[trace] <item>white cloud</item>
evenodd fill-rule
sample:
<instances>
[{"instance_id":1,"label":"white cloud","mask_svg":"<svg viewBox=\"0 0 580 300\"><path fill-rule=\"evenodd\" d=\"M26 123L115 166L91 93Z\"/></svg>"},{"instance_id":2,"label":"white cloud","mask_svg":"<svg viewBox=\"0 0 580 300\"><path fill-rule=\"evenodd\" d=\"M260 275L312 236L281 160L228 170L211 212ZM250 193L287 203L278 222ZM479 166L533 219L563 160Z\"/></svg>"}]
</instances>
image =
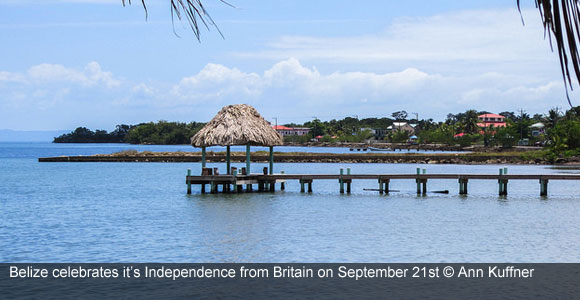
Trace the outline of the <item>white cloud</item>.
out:
<instances>
[{"instance_id":1,"label":"white cloud","mask_svg":"<svg viewBox=\"0 0 580 300\"><path fill-rule=\"evenodd\" d=\"M527 25L522 25L519 13L515 7L510 10L484 10L455 12L427 17L413 17L399 18L387 28L379 33L356 36L326 37L304 36L284 36L265 44L263 50L252 52L232 52L235 57L260 60L267 59L277 61L294 57L304 62L330 65L329 69L334 68L355 68L369 70L393 70L413 67L438 72L461 74L473 72L492 72L497 71L528 72L539 65L541 72L558 73L557 56L551 53L548 42L543 40L543 31L537 10L526 10L522 12Z\"/></svg>"},{"instance_id":2,"label":"white cloud","mask_svg":"<svg viewBox=\"0 0 580 300\"><path fill-rule=\"evenodd\" d=\"M231 69L221 65L209 63L199 73L193 76L184 78L176 85L172 88L172 95L191 104L200 101L212 100L213 101L219 101L229 97L253 97L259 95L261 92L262 83L259 76L253 73L245 73L235 68Z\"/></svg>"},{"instance_id":3,"label":"white cloud","mask_svg":"<svg viewBox=\"0 0 580 300\"><path fill-rule=\"evenodd\" d=\"M25 72L0 71L0 128L19 122L18 113L30 115L46 123L68 119L76 125L86 125L83 120L97 120L109 124L158 120L207 121L225 104L248 103L256 106L264 116L278 116L281 122L303 121L314 115L323 118L353 116L388 116L394 111L403 109L416 112L422 117L442 119L450 112L458 112L473 108L497 112L525 108L529 113L544 112L551 107L565 105L565 91L562 83L556 56L550 52L535 12L524 12L528 26L522 27L518 12L514 11L471 11L421 18L401 18L380 34L333 38L298 36L282 37L268 44L267 50L254 53L238 53L246 64L248 58L272 62L269 66L251 70L211 62L197 72L173 82L148 81L142 83L120 78L105 70L95 61L81 68L73 68L59 64L43 64L31 67Z\"/></svg>"},{"instance_id":4,"label":"white cloud","mask_svg":"<svg viewBox=\"0 0 580 300\"><path fill-rule=\"evenodd\" d=\"M80 84L86 86L104 85L109 88L120 86L120 80L114 78L112 73L103 71L97 62L90 62L82 71L66 67L56 64L48 64L46 63L34 66L29 69L26 75L20 75L35 83L59 83Z\"/></svg>"}]
</instances>

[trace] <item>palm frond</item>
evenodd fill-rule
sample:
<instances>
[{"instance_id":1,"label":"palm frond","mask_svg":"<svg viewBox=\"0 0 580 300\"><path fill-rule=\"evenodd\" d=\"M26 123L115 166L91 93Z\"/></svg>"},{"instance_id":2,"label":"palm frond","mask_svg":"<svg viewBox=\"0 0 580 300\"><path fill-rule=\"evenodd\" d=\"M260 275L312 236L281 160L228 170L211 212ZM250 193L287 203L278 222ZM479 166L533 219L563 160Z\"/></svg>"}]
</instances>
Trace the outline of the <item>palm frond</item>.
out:
<instances>
[{"instance_id":1,"label":"palm frond","mask_svg":"<svg viewBox=\"0 0 580 300\"><path fill-rule=\"evenodd\" d=\"M223 39L224 36L203 5L201 0L170 0L172 24L176 16L179 21L186 19L189 25L199 42L201 39L201 35L200 26L201 24L209 31L211 27L215 28ZM145 0L141 0L142 5L145 10L146 16L148 16L148 12L146 2ZM127 4L131 5L133 0L122 0L123 7ZM218 0L221 2L229 6L233 7L232 5L224 0Z\"/></svg>"},{"instance_id":2,"label":"palm frond","mask_svg":"<svg viewBox=\"0 0 580 300\"><path fill-rule=\"evenodd\" d=\"M560 66L565 86L568 103L573 106L569 96L568 89L573 90L573 76L575 80L580 86L580 58L578 46L580 45L580 0L535 0L536 7L539 11L542 20L545 33L548 37L552 51L555 51L552 42L552 38L555 40L556 48L559 58ZM520 0L517 0L518 9L520 9Z\"/></svg>"}]
</instances>

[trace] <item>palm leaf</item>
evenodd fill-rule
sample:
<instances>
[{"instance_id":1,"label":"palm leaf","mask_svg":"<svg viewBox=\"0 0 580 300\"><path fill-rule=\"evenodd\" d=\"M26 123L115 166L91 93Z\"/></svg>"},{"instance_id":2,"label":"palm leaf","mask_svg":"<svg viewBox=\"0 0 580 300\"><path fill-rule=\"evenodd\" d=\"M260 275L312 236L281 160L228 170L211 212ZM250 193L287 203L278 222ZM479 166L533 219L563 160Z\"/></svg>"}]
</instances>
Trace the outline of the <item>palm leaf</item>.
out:
<instances>
[{"instance_id":1,"label":"palm leaf","mask_svg":"<svg viewBox=\"0 0 580 300\"><path fill-rule=\"evenodd\" d=\"M552 38L555 40L556 50L558 54L560 66L565 86L568 103L572 106L568 92L568 89L573 90L573 77L580 86L580 56L578 50L578 46L580 43L580 0L535 0L535 4L541 16L545 32L547 34L552 50L554 50L552 42ZM520 9L520 0L517 0L518 9Z\"/></svg>"},{"instance_id":2,"label":"palm leaf","mask_svg":"<svg viewBox=\"0 0 580 300\"><path fill-rule=\"evenodd\" d=\"M223 35L216 24L208 13L200 0L170 0L172 23L176 16L178 20L186 19L191 29L199 42L201 38L201 34L199 26L201 23L208 30L213 26L223 38ZM148 16L148 12L145 0L141 0L142 5L145 10L146 16ZM133 0L122 0L123 7L127 4L131 5ZM233 6L224 0L218 0L221 2L229 6Z\"/></svg>"}]
</instances>

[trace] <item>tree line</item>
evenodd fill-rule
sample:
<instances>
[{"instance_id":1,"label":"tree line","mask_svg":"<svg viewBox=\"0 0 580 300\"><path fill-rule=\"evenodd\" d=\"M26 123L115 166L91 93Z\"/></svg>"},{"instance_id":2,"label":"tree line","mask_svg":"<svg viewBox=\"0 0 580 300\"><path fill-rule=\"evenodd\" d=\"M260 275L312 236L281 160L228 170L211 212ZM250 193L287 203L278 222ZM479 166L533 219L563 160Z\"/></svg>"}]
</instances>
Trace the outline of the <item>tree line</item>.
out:
<instances>
[{"instance_id":1,"label":"tree line","mask_svg":"<svg viewBox=\"0 0 580 300\"><path fill-rule=\"evenodd\" d=\"M119 143L142 144L161 144L165 145L182 144L189 144L191 137L205 125L205 123L193 122L188 123L176 122L159 121L157 122L141 123L136 125L127 125L125 124L117 125L113 131L109 132L105 130L98 130L93 131L85 127L79 127L69 133L54 138L53 143Z\"/></svg>"}]
</instances>

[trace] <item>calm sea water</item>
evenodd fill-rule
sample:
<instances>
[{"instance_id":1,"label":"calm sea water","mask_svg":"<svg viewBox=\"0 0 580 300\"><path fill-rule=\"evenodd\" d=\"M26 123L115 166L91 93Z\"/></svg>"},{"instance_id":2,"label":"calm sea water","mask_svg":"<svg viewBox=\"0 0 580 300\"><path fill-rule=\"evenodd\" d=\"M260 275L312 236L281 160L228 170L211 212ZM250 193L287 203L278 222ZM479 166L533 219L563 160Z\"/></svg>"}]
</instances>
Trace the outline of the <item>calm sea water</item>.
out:
<instances>
[{"instance_id":1,"label":"calm sea water","mask_svg":"<svg viewBox=\"0 0 580 300\"><path fill-rule=\"evenodd\" d=\"M535 181L510 182L508 197L497 197L497 182L473 181L469 183L469 196L457 196L458 183L449 179L429 181L429 190L450 190L450 194L429 194L425 197L415 195L415 181L392 181L391 188L401 190L385 197L362 189L378 187L376 181L354 181L352 195L339 195L337 181L314 181L314 194L300 194L298 182L289 182L285 191L272 194L200 195L198 190L188 197L184 181L187 168L198 174L200 165L191 163L39 163L36 158L44 156L96 154L131 149L154 151L192 151L188 146L157 146L26 143L0 143L0 262L419 262L580 262L580 183L550 181L549 197L539 197L539 184ZM338 173L340 167L350 167L353 173L414 173L416 167L425 167L429 173L498 173L498 165L333 164L296 164L276 164L275 171L283 170L287 173ZM508 166L510 174L543 173L579 173L575 169L558 170L543 166ZM308 148L312 151L328 152L327 149ZM264 164L253 164L258 171ZM223 164L209 164L224 169Z\"/></svg>"}]
</instances>

